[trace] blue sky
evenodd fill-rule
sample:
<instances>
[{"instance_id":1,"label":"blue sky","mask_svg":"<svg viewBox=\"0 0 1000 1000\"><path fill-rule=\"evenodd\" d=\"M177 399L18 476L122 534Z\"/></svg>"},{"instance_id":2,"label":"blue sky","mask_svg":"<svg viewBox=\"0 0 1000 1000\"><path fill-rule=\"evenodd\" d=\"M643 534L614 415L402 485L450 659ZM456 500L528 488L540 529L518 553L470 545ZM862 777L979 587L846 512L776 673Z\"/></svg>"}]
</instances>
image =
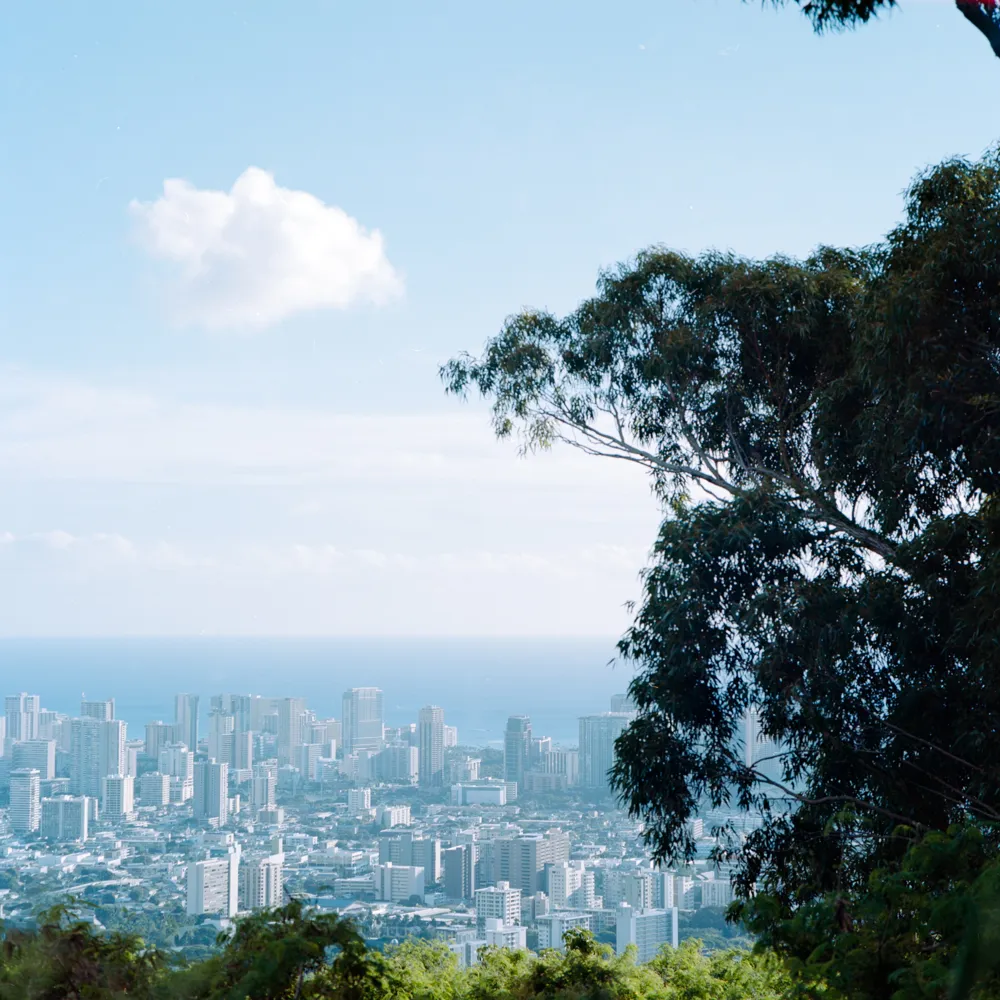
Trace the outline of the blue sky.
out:
<instances>
[{"instance_id":1,"label":"blue sky","mask_svg":"<svg viewBox=\"0 0 1000 1000\"><path fill-rule=\"evenodd\" d=\"M226 634L614 634L622 628L657 517L642 477L567 453L522 459L492 440L481 410L443 397L435 368L459 349L477 349L510 312L527 305L566 311L592 291L596 273L649 244L803 254L820 242L856 244L874 240L899 218L902 191L917 169L953 154L976 155L998 138L983 95L996 89L1000 64L947 0L904 0L896 13L859 31L816 38L802 15L726 0L595 3L301 3L65 5L56 18L43 4L8 5L0 49L0 470L0 596L5 634L221 633Z\"/></svg>"}]
</instances>

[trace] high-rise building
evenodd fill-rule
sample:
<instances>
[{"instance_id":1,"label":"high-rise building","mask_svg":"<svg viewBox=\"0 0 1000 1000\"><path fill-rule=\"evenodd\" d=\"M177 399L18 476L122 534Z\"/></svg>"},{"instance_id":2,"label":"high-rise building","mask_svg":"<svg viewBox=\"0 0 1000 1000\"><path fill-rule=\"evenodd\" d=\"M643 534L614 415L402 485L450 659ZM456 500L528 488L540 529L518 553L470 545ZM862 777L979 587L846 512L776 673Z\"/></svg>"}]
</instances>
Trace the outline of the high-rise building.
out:
<instances>
[{"instance_id":1,"label":"high-rise building","mask_svg":"<svg viewBox=\"0 0 1000 1000\"><path fill-rule=\"evenodd\" d=\"M22 692L5 698L6 739L17 741L33 740L39 738L40 708L40 697Z\"/></svg>"},{"instance_id":2,"label":"high-rise building","mask_svg":"<svg viewBox=\"0 0 1000 1000\"><path fill-rule=\"evenodd\" d=\"M587 869L584 861L562 861L546 864L547 893L553 909L577 909L582 910L593 909L596 904L594 873Z\"/></svg>"},{"instance_id":3,"label":"high-rise building","mask_svg":"<svg viewBox=\"0 0 1000 1000\"><path fill-rule=\"evenodd\" d=\"M40 780L52 780L55 776L56 746L55 741L50 739L35 739L13 743L11 765L13 769L35 769L39 771Z\"/></svg>"},{"instance_id":4,"label":"high-rise building","mask_svg":"<svg viewBox=\"0 0 1000 1000\"><path fill-rule=\"evenodd\" d=\"M93 809L93 800L86 797L75 797L66 795L41 800L41 835L47 839L56 842L83 842L88 839L90 815Z\"/></svg>"},{"instance_id":5,"label":"high-rise building","mask_svg":"<svg viewBox=\"0 0 1000 1000\"><path fill-rule=\"evenodd\" d=\"M192 799L194 795L194 753L183 743L172 743L160 750L158 764L158 770L162 773L170 776L171 783L170 802L179 804Z\"/></svg>"},{"instance_id":6,"label":"high-rise building","mask_svg":"<svg viewBox=\"0 0 1000 1000\"><path fill-rule=\"evenodd\" d=\"M281 906L283 902L283 857L280 853L266 857L248 859L242 864L241 887L242 909L251 911Z\"/></svg>"},{"instance_id":7,"label":"high-rise building","mask_svg":"<svg viewBox=\"0 0 1000 1000\"><path fill-rule=\"evenodd\" d=\"M481 933L485 928L487 919L498 919L506 926L521 924L521 890L511 887L506 881L500 881L494 886L475 889L475 905L477 928Z\"/></svg>"},{"instance_id":8,"label":"high-rise building","mask_svg":"<svg viewBox=\"0 0 1000 1000\"><path fill-rule=\"evenodd\" d=\"M552 829L543 834L533 834L524 836L496 838L494 846L494 882L507 881L512 887L520 890L524 896L531 896L544 888L545 868L546 864L563 862L569 859L569 836L561 830Z\"/></svg>"},{"instance_id":9,"label":"high-rise building","mask_svg":"<svg viewBox=\"0 0 1000 1000\"><path fill-rule=\"evenodd\" d=\"M175 724L169 724L158 720L145 724L145 735L144 754L157 761L160 753L166 746L177 742L176 732L177 728Z\"/></svg>"},{"instance_id":10,"label":"high-rise building","mask_svg":"<svg viewBox=\"0 0 1000 1000\"><path fill-rule=\"evenodd\" d=\"M580 784L586 788L604 790L609 790L609 773L615 761L615 742L634 717L631 713L608 713L581 717L579 721L579 754Z\"/></svg>"},{"instance_id":11,"label":"high-rise building","mask_svg":"<svg viewBox=\"0 0 1000 1000\"><path fill-rule=\"evenodd\" d=\"M618 713L635 714L637 711L637 707L630 694L625 693L621 693L612 696L610 704L610 708L613 713Z\"/></svg>"},{"instance_id":12,"label":"high-rise building","mask_svg":"<svg viewBox=\"0 0 1000 1000\"><path fill-rule=\"evenodd\" d=\"M420 866L401 865L388 862L384 864L376 864L373 868L376 899L397 903L406 901L414 895L423 899L425 883L425 872Z\"/></svg>"},{"instance_id":13,"label":"high-rise building","mask_svg":"<svg viewBox=\"0 0 1000 1000\"><path fill-rule=\"evenodd\" d=\"M208 755L217 761L233 765L233 735L235 731L235 720L233 716L218 710L213 710L209 716L208 743Z\"/></svg>"},{"instance_id":14,"label":"high-rise building","mask_svg":"<svg viewBox=\"0 0 1000 1000\"><path fill-rule=\"evenodd\" d=\"M747 768L753 768L769 779L781 781L783 776L781 744L766 733L762 725L759 709L753 706L747 709L744 719L744 758Z\"/></svg>"},{"instance_id":15,"label":"high-rise building","mask_svg":"<svg viewBox=\"0 0 1000 1000\"><path fill-rule=\"evenodd\" d=\"M438 838L420 837L412 840L410 845L411 855L409 863L423 868L425 873L425 883L437 883L442 875L441 842Z\"/></svg>"},{"instance_id":16,"label":"high-rise building","mask_svg":"<svg viewBox=\"0 0 1000 1000\"><path fill-rule=\"evenodd\" d=\"M424 786L441 786L444 782L444 710L436 706L426 706L421 708L418 717L419 747L419 783Z\"/></svg>"},{"instance_id":17,"label":"high-rise building","mask_svg":"<svg viewBox=\"0 0 1000 1000\"><path fill-rule=\"evenodd\" d=\"M70 789L73 794L99 799L101 794L102 732L103 723L99 720L89 717L71 719L70 770Z\"/></svg>"},{"instance_id":18,"label":"high-rise building","mask_svg":"<svg viewBox=\"0 0 1000 1000\"><path fill-rule=\"evenodd\" d=\"M171 776L158 772L148 772L139 778L139 797L143 806L163 807L170 804L171 798Z\"/></svg>"},{"instance_id":19,"label":"high-rise building","mask_svg":"<svg viewBox=\"0 0 1000 1000\"><path fill-rule=\"evenodd\" d=\"M252 721L253 707L253 696L246 694L234 694L230 693L212 696L210 704L210 711L230 715L234 718L235 732L250 732L255 728Z\"/></svg>"},{"instance_id":20,"label":"high-rise building","mask_svg":"<svg viewBox=\"0 0 1000 1000\"><path fill-rule=\"evenodd\" d=\"M415 784L418 780L420 755L417 747L401 744L393 744L385 747L378 753L376 768L377 775L379 779L389 784Z\"/></svg>"},{"instance_id":21,"label":"high-rise building","mask_svg":"<svg viewBox=\"0 0 1000 1000\"><path fill-rule=\"evenodd\" d=\"M101 721L112 721L115 717L115 701L113 698L105 700L81 700L81 707L80 716L83 717L95 718Z\"/></svg>"},{"instance_id":22,"label":"high-rise building","mask_svg":"<svg viewBox=\"0 0 1000 1000\"><path fill-rule=\"evenodd\" d=\"M224 857L212 858L193 862L188 866L187 885L187 911L188 915L217 914L230 917L235 916L238 911L240 853L237 846Z\"/></svg>"},{"instance_id":23,"label":"high-rise building","mask_svg":"<svg viewBox=\"0 0 1000 1000\"><path fill-rule=\"evenodd\" d=\"M625 903L618 905L616 919L616 953L622 955L630 944L637 948L636 962L646 963L654 959L665 944L672 944L675 949L678 945L678 909L637 909Z\"/></svg>"},{"instance_id":24,"label":"high-rise building","mask_svg":"<svg viewBox=\"0 0 1000 1000\"><path fill-rule=\"evenodd\" d=\"M276 770L264 764L258 764L254 766L251 788L251 803L254 809L273 810L276 806L276 793L277 781Z\"/></svg>"},{"instance_id":25,"label":"high-rise building","mask_svg":"<svg viewBox=\"0 0 1000 1000\"><path fill-rule=\"evenodd\" d=\"M379 750L383 740L383 693L381 689L373 687L352 688L344 693L342 723L344 750L346 755L359 750Z\"/></svg>"},{"instance_id":26,"label":"high-rise building","mask_svg":"<svg viewBox=\"0 0 1000 1000\"><path fill-rule=\"evenodd\" d=\"M278 737L277 744L279 765L287 765L294 764L297 748L304 742L302 737L306 712L304 698L284 698L279 702L278 711Z\"/></svg>"},{"instance_id":27,"label":"high-rise building","mask_svg":"<svg viewBox=\"0 0 1000 1000\"><path fill-rule=\"evenodd\" d=\"M565 935L570 929L580 928L586 930L593 930L595 914L586 912L560 911L539 916L536 920L539 951L550 948L565 952Z\"/></svg>"},{"instance_id":28,"label":"high-rise building","mask_svg":"<svg viewBox=\"0 0 1000 1000\"><path fill-rule=\"evenodd\" d=\"M134 811L134 779L131 775L117 774L111 774L102 777L102 815L111 822L119 822L129 817Z\"/></svg>"},{"instance_id":29,"label":"high-rise building","mask_svg":"<svg viewBox=\"0 0 1000 1000\"><path fill-rule=\"evenodd\" d=\"M456 747L458 744L458 731L456 726L444 725L444 747L446 748Z\"/></svg>"},{"instance_id":30,"label":"high-rise building","mask_svg":"<svg viewBox=\"0 0 1000 1000\"><path fill-rule=\"evenodd\" d=\"M183 743L194 753L198 748L199 726L199 709L200 697L195 694L182 693L175 696L175 713L176 739Z\"/></svg>"},{"instance_id":31,"label":"high-rise building","mask_svg":"<svg viewBox=\"0 0 1000 1000\"><path fill-rule=\"evenodd\" d=\"M193 809L195 818L205 821L214 826L224 826L228 820L228 764L210 760L196 762L194 768L194 786Z\"/></svg>"},{"instance_id":32,"label":"high-rise building","mask_svg":"<svg viewBox=\"0 0 1000 1000\"><path fill-rule=\"evenodd\" d=\"M523 784L523 775L528 766L531 742L531 725L529 716L509 716L505 732L504 743L504 780L510 782L517 782L519 789Z\"/></svg>"},{"instance_id":33,"label":"high-rise building","mask_svg":"<svg viewBox=\"0 0 1000 1000\"><path fill-rule=\"evenodd\" d=\"M119 720L108 720L99 722L100 728L99 765L100 777L115 775L126 775L129 770L127 760L126 746L127 738L126 722Z\"/></svg>"},{"instance_id":34,"label":"high-rise building","mask_svg":"<svg viewBox=\"0 0 1000 1000\"><path fill-rule=\"evenodd\" d=\"M348 811L354 814L371 808L371 789L366 787L360 788L348 789L347 793Z\"/></svg>"},{"instance_id":35,"label":"high-rise building","mask_svg":"<svg viewBox=\"0 0 1000 1000\"><path fill-rule=\"evenodd\" d=\"M40 804L40 779L38 770L33 768L21 768L10 772L10 802L9 811L11 828L16 833L33 833L39 829L41 809Z\"/></svg>"},{"instance_id":36,"label":"high-rise building","mask_svg":"<svg viewBox=\"0 0 1000 1000\"><path fill-rule=\"evenodd\" d=\"M476 845L471 843L454 846L443 851L442 856L444 879L444 890L447 897L454 899L473 900L476 856Z\"/></svg>"}]
</instances>

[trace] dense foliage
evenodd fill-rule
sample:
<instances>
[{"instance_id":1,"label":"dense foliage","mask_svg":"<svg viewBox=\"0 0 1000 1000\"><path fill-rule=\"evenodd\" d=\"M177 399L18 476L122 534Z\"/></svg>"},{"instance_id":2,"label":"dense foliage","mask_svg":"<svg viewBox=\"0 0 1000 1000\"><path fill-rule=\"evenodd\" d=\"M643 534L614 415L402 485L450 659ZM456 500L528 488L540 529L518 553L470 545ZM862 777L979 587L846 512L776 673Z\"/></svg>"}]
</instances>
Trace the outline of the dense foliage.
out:
<instances>
[{"instance_id":1,"label":"dense foliage","mask_svg":"<svg viewBox=\"0 0 1000 1000\"><path fill-rule=\"evenodd\" d=\"M789 983L776 960L734 951L705 957L694 942L663 952L647 966L637 966L630 954L616 957L585 932L570 932L565 953L549 951L540 955L485 948L479 965L464 970L444 943L406 941L383 952L369 951L351 924L333 915L312 913L293 902L282 909L260 913L239 922L231 935L221 937L217 951L211 957L184 967L170 963L164 954L145 947L141 939L120 934L103 935L64 908L45 913L33 931L6 931L0 952L0 999L5 1000L110 1000L128 995L145 1000L216 1000L302 998L337 1000L538 1000L723 1000L775 1000L787 994Z\"/></svg>"},{"instance_id":2,"label":"dense foliage","mask_svg":"<svg viewBox=\"0 0 1000 1000\"><path fill-rule=\"evenodd\" d=\"M777 931L793 915L836 898L847 928L853 899L866 896L876 872L895 872L926 835L970 823L982 840L983 859L995 856L1000 782L1000 688L995 679L1000 635L1000 156L995 151L978 162L949 161L919 178L907 196L905 220L879 244L859 250L822 248L807 260L751 260L716 252L695 257L656 248L601 279L598 295L565 319L531 311L512 317L479 359L463 357L445 366L446 383L457 394L474 387L491 400L498 434L521 433L528 448L558 440L649 468L666 512L633 626L619 648L639 669L631 690L640 715L619 741L614 782L632 812L645 818L650 846L664 860L689 858L695 849L685 822L707 803L759 809L765 823L744 842L728 838L742 896L759 887L755 929ZM767 767L741 745L743 714L754 706L779 749Z\"/></svg>"}]
</instances>

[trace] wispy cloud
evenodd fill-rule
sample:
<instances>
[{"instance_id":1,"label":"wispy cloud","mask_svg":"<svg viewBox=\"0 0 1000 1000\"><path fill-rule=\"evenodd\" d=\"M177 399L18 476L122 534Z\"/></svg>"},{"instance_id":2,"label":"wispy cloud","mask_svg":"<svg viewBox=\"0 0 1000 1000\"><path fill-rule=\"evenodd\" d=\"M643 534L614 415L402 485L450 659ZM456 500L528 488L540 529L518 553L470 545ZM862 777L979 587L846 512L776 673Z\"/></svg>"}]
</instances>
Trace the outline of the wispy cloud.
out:
<instances>
[{"instance_id":1,"label":"wispy cloud","mask_svg":"<svg viewBox=\"0 0 1000 1000\"><path fill-rule=\"evenodd\" d=\"M140 244L152 256L171 266L169 299L179 321L212 329L267 327L303 311L345 308L362 302L381 304L402 292L402 280L386 256L382 235L376 230L368 230L339 207L326 204L311 193L280 187L269 172L250 166L227 191L199 189L183 179L166 179L161 197L151 202L133 201L130 206Z\"/></svg>"}]
</instances>

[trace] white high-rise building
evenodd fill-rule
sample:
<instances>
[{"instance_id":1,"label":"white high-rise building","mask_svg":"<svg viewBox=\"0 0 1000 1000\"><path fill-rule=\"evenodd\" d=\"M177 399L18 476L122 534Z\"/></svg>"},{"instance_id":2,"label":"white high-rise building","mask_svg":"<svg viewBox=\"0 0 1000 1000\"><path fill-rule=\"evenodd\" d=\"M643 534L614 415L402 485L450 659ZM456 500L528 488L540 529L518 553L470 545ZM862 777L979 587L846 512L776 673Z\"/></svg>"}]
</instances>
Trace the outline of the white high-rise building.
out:
<instances>
[{"instance_id":1,"label":"white high-rise building","mask_svg":"<svg viewBox=\"0 0 1000 1000\"><path fill-rule=\"evenodd\" d=\"M115 699L110 699L97 701L85 699L81 701L81 707L80 716L83 717L95 718L101 721L112 721L115 717Z\"/></svg>"},{"instance_id":2,"label":"white high-rise building","mask_svg":"<svg viewBox=\"0 0 1000 1000\"><path fill-rule=\"evenodd\" d=\"M519 789L523 787L524 773L528 766L531 742L531 722L528 716L519 715L509 717L504 736L504 781L517 783Z\"/></svg>"},{"instance_id":3,"label":"white high-rise building","mask_svg":"<svg viewBox=\"0 0 1000 1000\"><path fill-rule=\"evenodd\" d=\"M521 889L511 888L509 882L500 881L494 886L475 889L475 906L477 926L481 932L485 929L487 920L495 919L506 925L520 925L521 915Z\"/></svg>"},{"instance_id":4,"label":"white high-rise building","mask_svg":"<svg viewBox=\"0 0 1000 1000\"><path fill-rule=\"evenodd\" d=\"M371 788L356 788L347 790L348 811L352 813L357 813L371 808Z\"/></svg>"},{"instance_id":5,"label":"white high-rise building","mask_svg":"<svg viewBox=\"0 0 1000 1000\"><path fill-rule=\"evenodd\" d=\"M198 748L199 720L199 707L200 699L198 695L183 693L175 696L175 736L178 741L184 743L192 752L196 752Z\"/></svg>"},{"instance_id":6,"label":"white high-rise building","mask_svg":"<svg viewBox=\"0 0 1000 1000\"><path fill-rule=\"evenodd\" d=\"M418 866L399 865L388 862L384 864L377 864L373 867L376 897L380 900L398 903L415 896L423 898L425 874L423 868Z\"/></svg>"},{"instance_id":7,"label":"white high-rise building","mask_svg":"<svg viewBox=\"0 0 1000 1000\"><path fill-rule=\"evenodd\" d=\"M41 800L41 834L47 839L57 842L86 842L89 834L89 820L94 800L84 797L60 796Z\"/></svg>"},{"instance_id":8,"label":"white high-rise building","mask_svg":"<svg viewBox=\"0 0 1000 1000\"><path fill-rule=\"evenodd\" d=\"M56 745L55 740L49 739L35 739L13 743L11 769L20 769L25 768L38 770L41 780L49 780L55 777Z\"/></svg>"},{"instance_id":9,"label":"white high-rise building","mask_svg":"<svg viewBox=\"0 0 1000 1000\"><path fill-rule=\"evenodd\" d=\"M587 912L560 911L539 916L536 921L538 933L538 946L540 950L550 948L565 952L565 944L564 937L567 931L574 928L589 930L594 930L594 914Z\"/></svg>"},{"instance_id":10,"label":"white high-rise building","mask_svg":"<svg viewBox=\"0 0 1000 1000\"><path fill-rule=\"evenodd\" d=\"M169 745L177 742L176 735L176 725L166 723L159 720L145 724L145 742L144 751L146 755L158 761L160 752Z\"/></svg>"},{"instance_id":11,"label":"white high-rise building","mask_svg":"<svg viewBox=\"0 0 1000 1000\"><path fill-rule=\"evenodd\" d=\"M444 728L443 739L445 749L458 746L458 731L456 726L445 725Z\"/></svg>"},{"instance_id":12,"label":"white high-rise building","mask_svg":"<svg viewBox=\"0 0 1000 1000\"><path fill-rule=\"evenodd\" d=\"M194 770L194 797L193 808L195 818L206 821L211 825L224 826L228 821L228 764L211 760L196 762Z\"/></svg>"},{"instance_id":13,"label":"white high-rise building","mask_svg":"<svg viewBox=\"0 0 1000 1000\"><path fill-rule=\"evenodd\" d=\"M218 711L213 711L209 716L208 747L208 756L221 763L226 763L233 767L233 736L235 732L235 718L231 715Z\"/></svg>"},{"instance_id":14,"label":"white high-rise building","mask_svg":"<svg viewBox=\"0 0 1000 1000\"><path fill-rule=\"evenodd\" d=\"M426 706L421 708L418 717L419 755L418 763L420 784L424 786L441 786L444 782L444 710L437 706Z\"/></svg>"},{"instance_id":15,"label":"white high-rise building","mask_svg":"<svg viewBox=\"0 0 1000 1000\"><path fill-rule=\"evenodd\" d=\"M127 736L126 722L112 719L99 722L101 729L99 759L100 777L128 774L129 771L126 752Z\"/></svg>"},{"instance_id":16,"label":"white high-rise building","mask_svg":"<svg viewBox=\"0 0 1000 1000\"><path fill-rule=\"evenodd\" d=\"M33 740L39 738L40 710L40 697L22 692L5 698L6 739L17 741Z\"/></svg>"},{"instance_id":17,"label":"white high-rise building","mask_svg":"<svg viewBox=\"0 0 1000 1000\"><path fill-rule=\"evenodd\" d=\"M134 813L134 779L131 775L117 774L113 774L102 777L102 813L111 822L119 822L128 818Z\"/></svg>"},{"instance_id":18,"label":"white high-rise building","mask_svg":"<svg viewBox=\"0 0 1000 1000\"><path fill-rule=\"evenodd\" d=\"M39 829L41 812L40 801L40 779L38 770L33 768L21 768L10 772L10 822L12 830L16 833L33 833Z\"/></svg>"},{"instance_id":19,"label":"white high-rise building","mask_svg":"<svg viewBox=\"0 0 1000 1000\"><path fill-rule=\"evenodd\" d=\"M604 714L581 717L579 721L579 753L580 783L584 788L609 790L609 773L615 761L614 743L634 717L631 713L617 713L609 712Z\"/></svg>"},{"instance_id":20,"label":"white high-rise building","mask_svg":"<svg viewBox=\"0 0 1000 1000\"><path fill-rule=\"evenodd\" d=\"M380 750L383 739L383 693L381 689L373 687L352 688L344 693L342 725L344 753L348 754L360 750Z\"/></svg>"},{"instance_id":21,"label":"white high-rise building","mask_svg":"<svg viewBox=\"0 0 1000 1000\"><path fill-rule=\"evenodd\" d=\"M303 743L303 732L306 714L305 701L301 698L284 698L278 704L278 737L277 744L279 765L285 765L294 764L297 748Z\"/></svg>"},{"instance_id":22,"label":"white high-rise building","mask_svg":"<svg viewBox=\"0 0 1000 1000\"><path fill-rule=\"evenodd\" d=\"M377 777L388 784L414 784L418 781L419 771L419 751L417 747L399 743L386 746L378 753L376 765Z\"/></svg>"},{"instance_id":23,"label":"white high-rise building","mask_svg":"<svg viewBox=\"0 0 1000 1000\"><path fill-rule=\"evenodd\" d=\"M263 809L272 810L276 807L276 797L277 779L275 770L263 764L254 765L251 789L251 803L254 808L259 810Z\"/></svg>"},{"instance_id":24,"label":"white high-rise building","mask_svg":"<svg viewBox=\"0 0 1000 1000\"><path fill-rule=\"evenodd\" d=\"M170 804L171 798L171 776L157 772L148 772L139 779L139 797L143 806L163 807Z\"/></svg>"},{"instance_id":25,"label":"white high-rise building","mask_svg":"<svg viewBox=\"0 0 1000 1000\"><path fill-rule=\"evenodd\" d=\"M191 915L214 914L231 917L238 913L238 901L240 853L237 845L224 857L196 861L189 864L187 876L187 913Z\"/></svg>"},{"instance_id":26,"label":"white high-rise building","mask_svg":"<svg viewBox=\"0 0 1000 1000\"><path fill-rule=\"evenodd\" d=\"M177 804L190 800L194 795L194 754L182 743L174 743L161 750L159 755L158 770L162 773L170 776L171 780L170 802Z\"/></svg>"},{"instance_id":27,"label":"white high-rise building","mask_svg":"<svg viewBox=\"0 0 1000 1000\"><path fill-rule=\"evenodd\" d=\"M254 910L277 907L283 904L283 854L276 854L263 858L249 859L243 863L241 876L242 890L242 909L247 910Z\"/></svg>"},{"instance_id":28,"label":"white high-rise building","mask_svg":"<svg viewBox=\"0 0 1000 1000\"><path fill-rule=\"evenodd\" d=\"M623 954L629 945L634 945L637 949L636 962L643 963L651 961L667 943L676 948L678 944L678 909L637 909L624 902L617 907L616 930L616 954Z\"/></svg>"},{"instance_id":29,"label":"white high-rise building","mask_svg":"<svg viewBox=\"0 0 1000 1000\"><path fill-rule=\"evenodd\" d=\"M553 909L575 909L582 910L593 909L596 904L594 873L588 870L583 861L562 861L547 865L547 882L549 899Z\"/></svg>"},{"instance_id":30,"label":"white high-rise building","mask_svg":"<svg viewBox=\"0 0 1000 1000\"><path fill-rule=\"evenodd\" d=\"M510 950L525 950L527 946L527 927L511 924L506 924L497 918L487 918L483 930L486 947L495 947Z\"/></svg>"}]
</instances>

